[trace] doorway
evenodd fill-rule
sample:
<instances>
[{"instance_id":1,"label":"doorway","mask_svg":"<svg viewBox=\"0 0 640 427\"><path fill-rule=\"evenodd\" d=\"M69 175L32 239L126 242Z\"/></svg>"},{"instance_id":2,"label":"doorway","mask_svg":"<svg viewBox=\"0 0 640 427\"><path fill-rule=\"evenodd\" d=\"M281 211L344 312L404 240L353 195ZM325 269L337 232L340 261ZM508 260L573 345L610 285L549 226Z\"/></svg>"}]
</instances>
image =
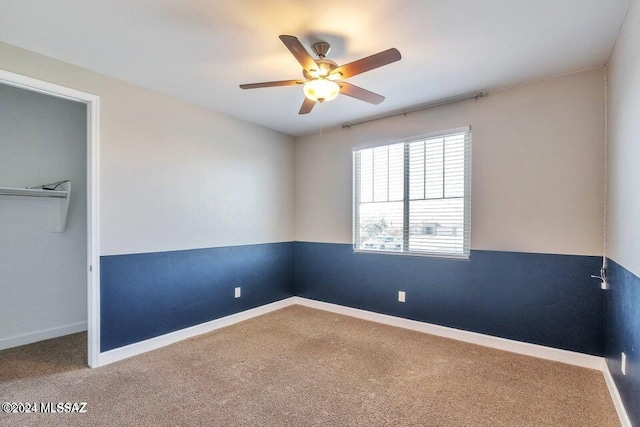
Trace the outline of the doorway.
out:
<instances>
[{"instance_id":1,"label":"doorway","mask_svg":"<svg viewBox=\"0 0 640 427\"><path fill-rule=\"evenodd\" d=\"M5 109L10 114L9 104L22 109L5 128L4 143L7 155L0 190L4 207L4 237L0 242L0 251L5 253L5 263L10 262L10 268L6 268L0 287L12 297L15 305L4 312L16 321L8 323L2 318L5 328L0 339L0 349L12 347L87 330L87 364L93 368L99 365L99 97L94 95L6 71L0 70L0 88L5 99ZM63 126L55 126L56 115L45 112L45 107L53 105L65 112ZM76 146L64 146L64 142L76 139ZM12 131L15 136L15 144L10 143ZM9 156L19 161L12 165ZM6 218L12 220L16 225L7 224Z\"/></svg>"}]
</instances>

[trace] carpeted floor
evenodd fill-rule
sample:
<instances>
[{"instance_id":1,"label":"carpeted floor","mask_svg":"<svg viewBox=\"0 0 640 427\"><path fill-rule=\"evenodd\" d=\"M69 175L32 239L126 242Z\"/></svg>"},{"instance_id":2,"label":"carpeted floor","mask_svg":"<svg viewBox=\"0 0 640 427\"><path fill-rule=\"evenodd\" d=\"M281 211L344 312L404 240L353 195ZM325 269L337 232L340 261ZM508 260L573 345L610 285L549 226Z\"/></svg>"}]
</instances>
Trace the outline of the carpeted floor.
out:
<instances>
[{"instance_id":1,"label":"carpeted floor","mask_svg":"<svg viewBox=\"0 0 640 427\"><path fill-rule=\"evenodd\" d=\"M269 314L98 369L85 368L86 335L78 334L0 352L0 400L14 402L87 402L86 414L0 414L0 425L123 425L297 426L308 425L341 426L405 425L450 426L619 426L616 414L600 372L477 346L298 306L293 306Z\"/></svg>"}]
</instances>

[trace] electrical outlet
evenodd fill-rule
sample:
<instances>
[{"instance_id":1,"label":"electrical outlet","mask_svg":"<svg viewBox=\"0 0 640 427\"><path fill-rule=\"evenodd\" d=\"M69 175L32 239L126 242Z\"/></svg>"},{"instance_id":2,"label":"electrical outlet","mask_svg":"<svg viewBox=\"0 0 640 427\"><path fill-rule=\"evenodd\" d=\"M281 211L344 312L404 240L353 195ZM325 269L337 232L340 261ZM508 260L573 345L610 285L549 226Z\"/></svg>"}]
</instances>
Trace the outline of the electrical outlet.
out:
<instances>
[{"instance_id":1,"label":"electrical outlet","mask_svg":"<svg viewBox=\"0 0 640 427\"><path fill-rule=\"evenodd\" d=\"M405 291L399 291L398 294L398 301L404 303L405 301Z\"/></svg>"},{"instance_id":2,"label":"electrical outlet","mask_svg":"<svg viewBox=\"0 0 640 427\"><path fill-rule=\"evenodd\" d=\"M621 358L621 370L624 376L625 374L626 376L626 354L623 352L622 351Z\"/></svg>"},{"instance_id":3,"label":"electrical outlet","mask_svg":"<svg viewBox=\"0 0 640 427\"><path fill-rule=\"evenodd\" d=\"M235 298L240 298L241 296L241 289L240 287L236 287L235 290Z\"/></svg>"}]
</instances>

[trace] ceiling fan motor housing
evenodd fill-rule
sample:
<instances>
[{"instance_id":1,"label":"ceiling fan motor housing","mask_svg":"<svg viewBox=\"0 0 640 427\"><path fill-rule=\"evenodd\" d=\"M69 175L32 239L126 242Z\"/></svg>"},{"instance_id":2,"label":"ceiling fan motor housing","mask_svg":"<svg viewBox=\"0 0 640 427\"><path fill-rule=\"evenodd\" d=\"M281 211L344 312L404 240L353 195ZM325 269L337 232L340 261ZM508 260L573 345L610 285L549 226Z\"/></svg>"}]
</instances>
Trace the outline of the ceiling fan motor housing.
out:
<instances>
[{"instance_id":1,"label":"ceiling fan motor housing","mask_svg":"<svg viewBox=\"0 0 640 427\"><path fill-rule=\"evenodd\" d=\"M339 66L335 62L327 59L321 59L314 60L320 69L317 70L319 75L323 77L330 75L332 71L336 69ZM317 75L315 76L308 71L303 69L303 75L306 79L310 80L318 77Z\"/></svg>"}]
</instances>

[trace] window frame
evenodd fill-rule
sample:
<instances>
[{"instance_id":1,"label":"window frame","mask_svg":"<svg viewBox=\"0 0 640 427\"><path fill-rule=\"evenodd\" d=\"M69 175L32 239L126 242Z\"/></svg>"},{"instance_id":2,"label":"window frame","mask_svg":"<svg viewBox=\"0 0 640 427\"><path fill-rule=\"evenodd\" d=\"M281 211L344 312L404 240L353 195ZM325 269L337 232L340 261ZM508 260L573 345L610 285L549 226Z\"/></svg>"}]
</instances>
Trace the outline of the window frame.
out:
<instances>
[{"instance_id":1,"label":"window frame","mask_svg":"<svg viewBox=\"0 0 640 427\"><path fill-rule=\"evenodd\" d=\"M408 256L413 256L468 261L471 254L471 207L472 149L472 133L471 126L463 126L442 131L408 136L399 138L382 140L352 147L352 248L355 253ZM402 251L392 251L365 249L359 248L357 244L359 236L359 228L357 211L360 203L359 198L356 161L356 152L367 149L392 145L401 143L405 144L405 151L409 144L425 140L450 136L463 133L468 133L468 147L465 147L464 172L463 223L463 252L459 254L442 252L412 251L404 250L404 243ZM409 214L407 206L410 201L409 194L409 176L404 172L403 177L404 186L403 197L403 233L409 234L408 220Z\"/></svg>"}]
</instances>

